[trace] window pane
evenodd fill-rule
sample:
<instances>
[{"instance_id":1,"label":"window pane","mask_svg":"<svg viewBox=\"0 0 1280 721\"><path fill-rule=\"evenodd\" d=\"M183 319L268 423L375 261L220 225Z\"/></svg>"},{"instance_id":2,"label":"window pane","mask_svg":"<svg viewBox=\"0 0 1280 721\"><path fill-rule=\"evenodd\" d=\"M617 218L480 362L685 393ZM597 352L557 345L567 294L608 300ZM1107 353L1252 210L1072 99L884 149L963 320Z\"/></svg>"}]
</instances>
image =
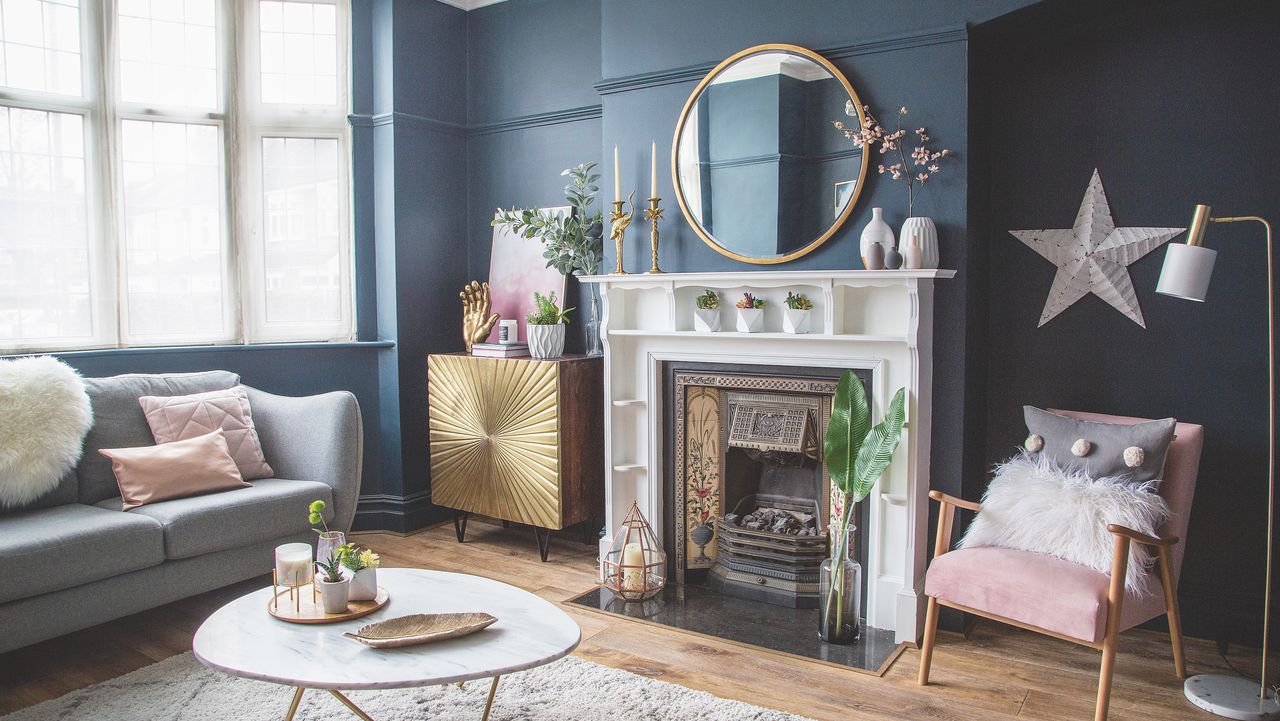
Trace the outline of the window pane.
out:
<instances>
[{"instance_id":1,"label":"window pane","mask_svg":"<svg viewBox=\"0 0 1280 721\"><path fill-rule=\"evenodd\" d=\"M266 309L265 315L267 322L341 322L343 315L341 196L339 177L339 147L336 139L266 137L262 141L263 173L263 266Z\"/></svg>"},{"instance_id":2,"label":"window pane","mask_svg":"<svg viewBox=\"0 0 1280 721\"><path fill-rule=\"evenodd\" d=\"M227 327L224 281L225 249L222 221L222 175L219 159L219 127L208 125L125 120L121 129L127 319L130 335L193 338L225 336Z\"/></svg>"},{"instance_id":3,"label":"window pane","mask_svg":"<svg viewBox=\"0 0 1280 721\"><path fill-rule=\"evenodd\" d=\"M87 217L83 119L79 115L0 107L0 346L40 346L43 340L51 346L93 336L89 231Z\"/></svg>"},{"instance_id":4,"label":"window pane","mask_svg":"<svg viewBox=\"0 0 1280 721\"><path fill-rule=\"evenodd\" d=\"M338 59L336 7L330 3L295 2L291 0L263 0L259 3L260 15L260 47L262 102L274 104L315 105L333 105L337 103L339 79L337 75Z\"/></svg>"},{"instance_id":5,"label":"window pane","mask_svg":"<svg viewBox=\"0 0 1280 721\"><path fill-rule=\"evenodd\" d=\"M78 0L0 0L0 86L68 95L82 95L80 15Z\"/></svg>"},{"instance_id":6,"label":"window pane","mask_svg":"<svg viewBox=\"0 0 1280 721\"><path fill-rule=\"evenodd\" d=\"M218 107L216 33L214 0L133 0L119 4L118 19L118 37L121 97L124 101L156 106L170 106L212 109Z\"/></svg>"}]
</instances>

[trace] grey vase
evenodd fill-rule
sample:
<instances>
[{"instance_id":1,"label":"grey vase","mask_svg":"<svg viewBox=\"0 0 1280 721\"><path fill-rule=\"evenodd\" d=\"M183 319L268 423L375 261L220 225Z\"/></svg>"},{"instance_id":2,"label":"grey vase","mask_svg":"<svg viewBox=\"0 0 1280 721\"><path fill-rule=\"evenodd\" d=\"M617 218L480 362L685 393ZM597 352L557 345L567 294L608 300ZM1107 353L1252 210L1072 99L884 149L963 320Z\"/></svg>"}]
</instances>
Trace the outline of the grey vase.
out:
<instances>
[{"instance_id":1,"label":"grey vase","mask_svg":"<svg viewBox=\"0 0 1280 721\"><path fill-rule=\"evenodd\" d=\"M896 270L902 267L903 263L903 257L896 247L890 247L885 254L884 263L885 268L891 270Z\"/></svg>"},{"instance_id":2,"label":"grey vase","mask_svg":"<svg viewBox=\"0 0 1280 721\"><path fill-rule=\"evenodd\" d=\"M885 254L884 247L879 243L872 243L867 246L866 253L864 260L867 270L880 270L884 268L885 258Z\"/></svg>"}]
</instances>

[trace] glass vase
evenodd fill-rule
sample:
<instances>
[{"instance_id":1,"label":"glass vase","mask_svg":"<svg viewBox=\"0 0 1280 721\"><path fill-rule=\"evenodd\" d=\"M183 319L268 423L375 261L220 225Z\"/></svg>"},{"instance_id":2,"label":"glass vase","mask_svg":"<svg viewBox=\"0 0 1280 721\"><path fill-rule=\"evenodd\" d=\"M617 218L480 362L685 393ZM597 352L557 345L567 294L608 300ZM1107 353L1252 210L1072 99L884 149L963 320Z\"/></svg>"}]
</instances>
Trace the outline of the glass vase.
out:
<instances>
[{"instance_id":1,"label":"glass vase","mask_svg":"<svg viewBox=\"0 0 1280 721\"><path fill-rule=\"evenodd\" d=\"M317 564L328 560L331 555L336 554L338 548L346 543L344 533L339 531L326 531L319 534L316 550L316 554L315 559Z\"/></svg>"},{"instance_id":2,"label":"glass vase","mask_svg":"<svg viewBox=\"0 0 1280 721\"><path fill-rule=\"evenodd\" d=\"M600 298L599 283L588 283L588 288L590 312L586 327L586 353L590 356L601 356L603 352L599 329L600 321Z\"/></svg>"},{"instance_id":3,"label":"glass vase","mask_svg":"<svg viewBox=\"0 0 1280 721\"><path fill-rule=\"evenodd\" d=\"M821 563L819 585L819 637L827 643L840 644L852 644L860 638L861 566L850 558L854 530L852 526L842 536L833 530L831 555Z\"/></svg>"}]
</instances>

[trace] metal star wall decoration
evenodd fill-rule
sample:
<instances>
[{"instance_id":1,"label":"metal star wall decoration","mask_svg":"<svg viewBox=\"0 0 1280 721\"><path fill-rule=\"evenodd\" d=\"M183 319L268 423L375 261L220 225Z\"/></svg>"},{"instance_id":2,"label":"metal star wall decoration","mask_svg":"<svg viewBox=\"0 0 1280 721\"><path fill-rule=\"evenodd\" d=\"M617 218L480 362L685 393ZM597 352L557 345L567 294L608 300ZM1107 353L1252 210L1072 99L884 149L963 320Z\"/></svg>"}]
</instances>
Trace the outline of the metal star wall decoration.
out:
<instances>
[{"instance_id":1,"label":"metal star wall decoration","mask_svg":"<svg viewBox=\"0 0 1280 721\"><path fill-rule=\"evenodd\" d=\"M1013 230L1009 232L1058 268L1038 324L1041 327L1087 294L1093 293L1145 329L1145 323L1127 267L1182 232L1185 228L1134 227L1119 228L1115 226L1099 174L1095 168L1072 229Z\"/></svg>"}]
</instances>

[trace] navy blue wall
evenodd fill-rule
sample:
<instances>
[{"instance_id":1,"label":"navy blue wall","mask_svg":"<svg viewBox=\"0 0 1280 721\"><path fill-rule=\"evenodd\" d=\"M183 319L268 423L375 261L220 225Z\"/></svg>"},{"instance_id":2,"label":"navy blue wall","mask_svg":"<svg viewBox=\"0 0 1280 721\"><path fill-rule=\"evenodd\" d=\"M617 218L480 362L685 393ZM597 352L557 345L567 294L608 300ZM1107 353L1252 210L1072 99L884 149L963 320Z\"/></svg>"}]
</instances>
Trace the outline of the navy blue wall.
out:
<instances>
[{"instance_id":1,"label":"navy blue wall","mask_svg":"<svg viewBox=\"0 0 1280 721\"><path fill-rule=\"evenodd\" d=\"M1206 438L1180 589L1185 629L1192 635L1257 645L1261 632L1267 463L1266 271L1262 228L1254 224L1212 225L1205 242L1219 251L1213 287L1204 305L1154 294L1165 251L1155 251L1129 268L1148 327L1144 330L1096 297L1087 296L1039 330L1036 325L1056 269L1007 233L1008 228L1070 227L1094 167L1099 170L1118 226L1187 226L1194 203L1210 204L1219 215L1275 214L1280 205L1280 170L1272 160L1280 149L1272 118L1280 102L1280 56L1274 48L1280 13L1275 3L1214 3L1162 2L1157 13L1147 3L1053 2L1025 10L975 30L972 39L974 131L970 147L982 147L990 165L976 178L973 244L991 279L985 304L987 405L968 409L986 417L985 460L991 462L1007 456L1025 433L1020 410L1023 403L1154 418L1172 416L1206 426ZM981 493L982 475L967 494Z\"/></svg>"}]
</instances>

